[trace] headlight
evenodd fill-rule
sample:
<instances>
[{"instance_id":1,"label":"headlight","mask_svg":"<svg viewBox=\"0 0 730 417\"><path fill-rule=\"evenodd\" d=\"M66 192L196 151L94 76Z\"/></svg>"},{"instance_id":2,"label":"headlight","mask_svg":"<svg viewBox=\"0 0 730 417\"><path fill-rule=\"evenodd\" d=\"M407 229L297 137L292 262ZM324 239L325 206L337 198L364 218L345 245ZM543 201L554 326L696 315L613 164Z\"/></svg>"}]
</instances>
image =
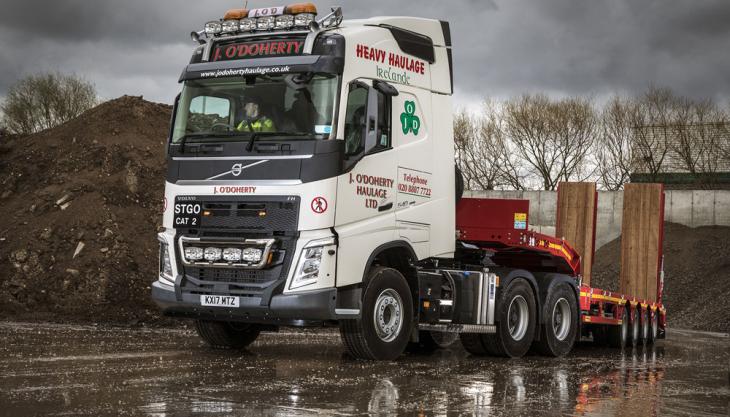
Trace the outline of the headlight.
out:
<instances>
[{"instance_id":1,"label":"headlight","mask_svg":"<svg viewBox=\"0 0 730 417\"><path fill-rule=\"evenodd\" d=\"M161 276L170 281L174 281L168 244L164 242L160 241L159 267L159 272Z\"/></svg>"},{"instance_id":2,"label":"headlight","mask_svg":"<svg viewBox=\"0 0 730 417\"><path fill-rule=\"evenodd\" d=\"M315 15L310 13L300 13L294 16L294 26L300 27L304 27L308 26L310 22L314 20Z\"/></svg>"},{"instance_id":3,"label":"headlight","mask_svg":"<svg viewBox=\"0 0 730 417\"><path fill-rule=\"evenodd\" d=\"M204 256L204 252L203 248L197 247L186 247L184 251L184 255L186 260L191 261L198 261L202 260Z\"/></svg>"},{"instance_id":4,"label":"headlight","mask_svg":"<svg viewBox=\"0 0 730 417\"><path fill-rule=\"evenodd\" d=\"M216 35L221 33L222 27L221 23L216 21L211 21L213 22L207 22L205 25L204 30L206 34L206 35L211 36Z\"/></svg>"},{"instance_id":5,"label":"headlight","mask_svg":"<svg viewBox=\"0 0 730 417\"><path fill-rule=\"evenodd\" d=\"M316 283L319 277L319 272L323 253L326 246L330 246L335 244L334 237L311 241L307 244L302 252L298 262L296 272L288 289L293 289L298 288Z\"/></svg>"},{"instance_id":6,"label":"headlight","mask_svg":"<svg viewBox=\"0 0 730 417\"><path fill-rule=\"evenodd\" d=\"M221 248L213 247L209 247L204 249L204 257L206 261L213 262L221 259L222 254L222 250Z\"/></svg>"},{"instance_id":7,"label":"headlight","mask_svg":"<svg viewBox=\"0 0 730 417\"><path fill-rule=\"evenodd\" d=\"M221 32L224 33L230 33L237 32L239 29L239 22L236 20L227 20L222 23L221 28Z\"/></svg>"},{"instance_id":8,"label":"headlight","mask_svg":"<svg viewBox=\"0 0 730 417\"><path fill-rule=\"evenodd\" d=\"M232 262L237 262L241 260L241 249L237 248L225 248L222 252L222 257L225 261Z\"/></svg>"},{"instance_id":9,"label":"headlight","mask_svg":"<svg viewBox=\"0 0 730 417\"><path fill-rule=\"evenodd\" d=\"M275 22L275 28L278 29L286 29L291 28L294 24L294 16L290 15L281 15L276 17Z\"/></svg>"},{"instance_id":10,"label":"headlight","mask_svg":"<svg viewBox=\"0 0 730 417\"><path fill-rule=\"evenodd\" d=\"M239 29L242 31L252 31L256 29L256 19L254 18L244 18L239 21Z\"/></svg>"},{"instance_id":11,"label":"headlight","mask_svg":"<svg viewBox=\"0 0 730 417\"><path fill-rule=\"evenodd\" d=\"M257 30L266 30L273 29L275 26L275 17L273 16L265 16L263 17L259 17L257 20Z\"/></svg>"}]
</instances>

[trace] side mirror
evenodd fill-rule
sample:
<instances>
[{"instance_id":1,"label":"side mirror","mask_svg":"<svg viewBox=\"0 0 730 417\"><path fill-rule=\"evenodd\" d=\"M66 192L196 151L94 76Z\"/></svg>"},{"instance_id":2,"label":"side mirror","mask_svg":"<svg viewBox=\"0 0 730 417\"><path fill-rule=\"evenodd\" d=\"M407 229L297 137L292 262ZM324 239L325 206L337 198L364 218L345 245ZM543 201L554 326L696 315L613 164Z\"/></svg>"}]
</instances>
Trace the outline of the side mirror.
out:
<instances>
[{"instance_id":1,"label":"side mirror","mask_svg":"<svg viewBox=\"0 0 730 417\"><path fill-rule=\"evenodd\" d=\"M175 98L169 128L169 135L168 140L166 146L166 154L169 154L169 150L172 140L174 134L174 130L177 112L181 95L179 92Z\"/></svg>"},{"instance_id":2,"label":"side mirror","mask_svg":"<svg viewBox=\"0 0 730 417\"><path fill-rule=\"evenodd\" d=\"M373 80L373 88L385 95L391 97L398 96L399 94L398 90L390 84L386 82L378 80Z\"/></svg>"}]
</instances>

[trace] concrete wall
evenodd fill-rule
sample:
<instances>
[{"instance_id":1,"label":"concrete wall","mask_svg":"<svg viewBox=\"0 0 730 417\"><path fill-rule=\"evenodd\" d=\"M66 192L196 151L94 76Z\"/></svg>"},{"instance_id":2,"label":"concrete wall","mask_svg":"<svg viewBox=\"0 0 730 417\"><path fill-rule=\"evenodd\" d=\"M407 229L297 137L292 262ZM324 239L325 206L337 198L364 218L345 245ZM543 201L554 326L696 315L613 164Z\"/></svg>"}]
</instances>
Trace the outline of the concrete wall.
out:
<instances>
[{"instance_id":1,"label":"concrete wall","mask_svg":"<svg viewBox=\"0 0 730 417\"><path fill-rule=\"evenodd\" d=\"M665 190L665 221L682 224L691 227L714 225L730 226L730 190ZM530 228L545 234L554 235L556 218L557 195L556 191L465 191L464 197L481 198L496 198L525 199L530 200L530 207L529 218ZM621 232L623 197L623 192L607 191L599 191L597 214L596 249L597 249L619 236Z\"/></svg>"}]
</instances>

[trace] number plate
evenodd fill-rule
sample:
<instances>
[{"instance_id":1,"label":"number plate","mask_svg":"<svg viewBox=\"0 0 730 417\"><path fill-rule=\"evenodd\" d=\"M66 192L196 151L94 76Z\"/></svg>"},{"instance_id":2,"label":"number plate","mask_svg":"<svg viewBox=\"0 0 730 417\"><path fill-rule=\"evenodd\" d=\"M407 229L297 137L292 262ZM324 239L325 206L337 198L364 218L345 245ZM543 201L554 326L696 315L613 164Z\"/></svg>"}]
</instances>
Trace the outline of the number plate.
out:
<instances>
[{"instance_id":1,"label":"number plate","mask_svg":"<svg viewBox=\"0 0 730 417\"><path fill-rule=\"evenodd\" d=\"M173 228L196 228L200 226L202 206L201 203L193 201L175 201L174 208Z\"/></svg>"},{"instance_id":2,"label":"number plate","mask_svg":"<svg viewBox=\"0 0 730 417\"><path fill-rule=\"evenodd\" d=\"M205 295L201 295L200 297L201 306L227 307L239 307L239 297L231 296Z\"/></svg>"}]
</instances>

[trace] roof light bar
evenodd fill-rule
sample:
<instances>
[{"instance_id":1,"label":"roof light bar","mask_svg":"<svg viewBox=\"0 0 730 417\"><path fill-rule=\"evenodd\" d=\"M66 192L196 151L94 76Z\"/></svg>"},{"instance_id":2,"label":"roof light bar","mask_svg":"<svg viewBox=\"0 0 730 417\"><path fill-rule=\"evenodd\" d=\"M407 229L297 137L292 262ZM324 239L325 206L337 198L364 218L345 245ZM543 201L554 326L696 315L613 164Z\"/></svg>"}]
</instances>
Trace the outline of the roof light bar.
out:
<instances>
[{"instance_id":1,"label":"roof light bar","mask_svg":"<svg viewBox=\"0 0 730 417\"><path fill-rule=\"evenodd\" d=\"M316 20L317 8L313 3L308 2L304 3L297 3L284 6L261 9L229 9L221 20L207 22L202 31L190 33L192 40L201 44L206 42L203 37L210 39L215 37L232 35L237 33L246 32L297 29L307 28L318 31L325 28L337 27L342 22L342 12L340 7L333 8L331 13L320 20Z\"/></svg>"}]
</instances>

